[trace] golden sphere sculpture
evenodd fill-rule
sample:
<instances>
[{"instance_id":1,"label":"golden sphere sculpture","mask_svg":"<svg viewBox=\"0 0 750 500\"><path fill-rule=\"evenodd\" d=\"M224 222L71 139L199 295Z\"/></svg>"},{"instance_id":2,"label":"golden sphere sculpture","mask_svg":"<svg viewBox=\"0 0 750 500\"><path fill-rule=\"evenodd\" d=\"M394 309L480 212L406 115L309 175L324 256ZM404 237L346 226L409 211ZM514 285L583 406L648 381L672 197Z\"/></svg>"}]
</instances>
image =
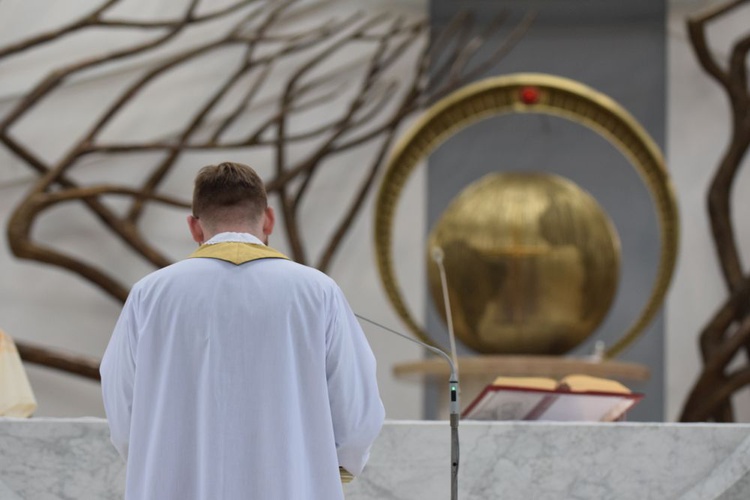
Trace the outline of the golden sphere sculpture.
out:
<instances>
[{"instance_id":1,"label":"golden sphere sculpture","mask_svg":"<svg viewBox=\"0 0 750 500\"><path fill-rule=\"evenodd\" d=\"M551 173L491 173L464 189L453 201L435 225L428 238L428 251L438 246L443 252L455 334L465 345L483 354L563 354L574 348L590 336L609 311L619 280L620 250L618 236L609 218L594 198L571 181ZM428 277L433 301L445 320L440 274L437 264L428 257Z\"/></svg>"},{"instance_id":2,"label":"golden sphere sculpture","mask_svg":"<svg viewBox=\"0 0 750 500\"><path fill-rule=\"evenodd\" d=\"M671 280L676 261L679 226L675 194L660 150L640 124L620 105L605 95L578 82L554 75L530 73L517 74L488 78L463 87L434 104L402 135L391 154L376 202L374 234L378 269L387 295L396 312L412 332L428 344L435 345L434 341L418 323L406 304L395 272L392 248L393 227L397 204L404 186L416 166L444 141L461 130L488 117L512 113L549 114L581 124L605 138L625 156L641 177L651 195L659 225L661 245L658 265L650 291L644 294L645 305L624 332L605 352L605 357L614 357L623 351L641 335L660 309Z\"/></svg>"}]
</instances>

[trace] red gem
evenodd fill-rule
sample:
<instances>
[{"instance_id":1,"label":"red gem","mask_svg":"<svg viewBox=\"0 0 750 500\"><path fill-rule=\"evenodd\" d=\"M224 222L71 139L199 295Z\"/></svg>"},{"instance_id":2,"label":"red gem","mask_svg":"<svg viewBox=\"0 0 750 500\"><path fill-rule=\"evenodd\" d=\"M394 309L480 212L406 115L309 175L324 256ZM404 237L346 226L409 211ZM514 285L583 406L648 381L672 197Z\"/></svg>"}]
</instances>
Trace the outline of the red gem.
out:
<instances>
[{"instance_id":1,"label":"red gem","mask_svg":"<svg viewBox=\"0 0 750 500\"><path fill-rule=\"evenodd\" d=\"M539 90L535 87L523 87L520 92L520 97L523 103L528 105L532 104L536 104L540 99L540 95Z\"/></svg>"}]
</instances>

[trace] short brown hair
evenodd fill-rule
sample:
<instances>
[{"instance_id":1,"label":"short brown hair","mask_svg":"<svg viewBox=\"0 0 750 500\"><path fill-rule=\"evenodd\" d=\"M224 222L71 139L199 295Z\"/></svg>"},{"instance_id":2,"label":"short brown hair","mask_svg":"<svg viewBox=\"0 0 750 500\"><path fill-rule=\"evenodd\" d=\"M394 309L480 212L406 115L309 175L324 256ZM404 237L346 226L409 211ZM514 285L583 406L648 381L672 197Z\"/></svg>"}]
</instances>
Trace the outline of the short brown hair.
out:
<instances>
[{"instance_id":1,"label":"short brown hair","mask_svg":"<svg viewBox=\"0 0 750 500\"><path fill-rule=\"evenodd\" d=\"M192 207L194 216L205 219L209 222L216 222L231 212L236 213L239 208L243 217L247 214L247 219L253 221L258 219L267 207L267 195L263 181L251 167L243 164L231 162L224 162L217 165L210 165L202 168L197 175L195 181Z\"/></svg>"}]
</instances>

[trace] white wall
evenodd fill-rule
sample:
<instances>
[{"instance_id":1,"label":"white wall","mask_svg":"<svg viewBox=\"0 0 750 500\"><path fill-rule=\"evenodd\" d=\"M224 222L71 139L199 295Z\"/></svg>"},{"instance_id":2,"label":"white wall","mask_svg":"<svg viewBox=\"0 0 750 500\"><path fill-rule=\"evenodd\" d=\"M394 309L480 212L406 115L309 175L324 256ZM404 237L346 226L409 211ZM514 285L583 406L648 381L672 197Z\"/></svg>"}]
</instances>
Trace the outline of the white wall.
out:
<instances>
[{"instance_id":1,"label":"white wall","mask_svg":"<svg viewBox=\"0 0 750 500\"><path fill-rule=\"evenodd\" d=\"M706 198L709 182L727 145L730 132L729 102L719 85L700 68L688 40L685 27L685 17L701 12L714 2L680 1L672 4L668 28L669 36L668 138L667 160L678 195L682 231L677 269L667 304L667 389L666 414L669 419L678 418L687 394L698 376L701 366L698 347L698 334L727 296L711 237ZM750 225L747 218L750 213L750 165L747 157L735 182L732 198L733 221L739 248L746 273L750 248ZM709 40L713 51L721 61L726 61L733 40L747 34L750 23L750 5L714 23L709 31ZM736 399L737 420L750 421L750 407L745 389Z\"/></svg>"},{"instance_id":2,"label":"white wall","mask_svg":"<svg viewBox=\"0 0 750 500\"><path fill-rule=\"evenodd\" d=\"M121 306L91 284L62 269L13 258L7 245L0 246L0 327L19 340L56 347L72 353L101 357ZM102 105L124 82L138 74L148 60L117 63L72 81L57 98L48 100L12 131L31 149L49 161L60 158L74 139L86 130ZM104 131L104 139L121 141L168 137L192 104L215 86L229 59L213 56L176 73L150 89ZM151 270L105 230L78 202L53 209L36 223L33 234L37 239L86 258L129 285ZM329 274L342 286L356 312L385 324L401 328L379 285L373 252L372 222L374 190L339 251ZM19 96L56 66L86 54L96 54L143 35L139 33L104 37L101 32L70 39L64 47L52 46L7 61L0 69L0 117L17 104ZM329 230L363 176L364 164L346 153L328 163L314 182L314 194L301 210L302 230L313 256L320 251ZM104 416L98 384L69 375L27 364L30 379L39 402L38 416ZM421 411L421 387L392 379L391 366L398 361L418 359L420 348L367 325L363 326L378 360L380 386L389 419L419 418ZM422 311L423 289L420 248L424 227L424 174L418 174L410 183L402 202L395 242L404 259L399 263L405 289L416 311ZM42 11L27 3L19 1L0 4L0 19L5 20L0 44L28 35L87 11L100 2L52 3ZM149 211L142 227L148 238L175 261L187 255L194 249L184 220L188 210L156 208ZM163 190L189 200L193 176L201 166L226 160L245 161L270 177L269 153L230 152L189 154L176 165ZM73 172L82 182L110 182L134 185L154 164L153 155L135 155L123 159L95 158L82 162ZM0 147L0 220L4 228L12 211L38 176L5 149ZM334 16L340 19L362 6L370 14L397 9L409 18L423 15L423 5L417 2L398 4L383 2L330 2L315 9L313 18L297 19L297 28ZM177 3L132 0L117 9L123 17L169 16ZM201 29L169 46L168 51L179 50L211 36L210 30ZM357 59L357 47L345 52L331 67ZM284 252L289 250L280 227L271 243ZM312 124L330 118L331 108L307 116ZM415 54L409 54L398 68L409 73ZM261 114L274 110L271 98L253 113ZM290 71L281 67L277 90ZM207 2L214 8L231 2ZM253 112L244 122L252 126Z\"/></svg>"},{"instance_id":3,"label":"white wall","mask_svg":"<svg viewBox=\"0 0 750 500\"><path fill-rule=\"evenodd\" d=\"M672 3L669 24L668 162L679 197L682 221L682 233L679 263L666 308L667 346L667 418L675 419L700 367L697 346L697 334L725 295L711 240L705 204L706 187L727 139L729 110L723 92L697 65L684 32L684 16L706 6L707 2L681 1ZM14 258L5 244L0 247L0 327L17 338L96 357L101 356L120 306L90 284L63 270ZM117 65L73 83L61 101L35 114L18 129L26 143L49 159L63 154L66 145L88 122L105 90L139 67ZM382 292L373 258L371 197L347 239L330 273L341 285L357 312L392 326L401 326ZM129 284L150 270L117 243L80 207L72 206L54 210L37 224L34 235L111 267ZM399 226L395 241L402 256L398 267L413 311L423 311L422 239L424 232L424 173L420 171L411 181L399 212ZM30 378L40 404L38 415L62 416L103 415L98 384L27 364ZM381 388L389 418L420 418L422 392L416 385L392 379L392 364L421 356L418 348L365 325L367 334L378 359ZM15 104L19 95L61 61L118 40L81 38L64 47L13 59L0 66L0 117ZM20 0L0 1L0 45L73 17L99 2L49 2L43 10ZM37 176L5 149L0 147L0 221L4 228L13 209ZM180 210L160 210L147 218L148 233L174 259L184 256L192 249ZM174 117L153 97L107 133L134 137L170 132ZM182 163L168 185L174 193L186 195L195 170L204 164L225 160L226 155L196 155ZM125 182L145 159L131 157L121 163L92 161L83 168L88 176L108 175ZM346 8L360 6L415 15L424 11L424 1L345 2ZM738 178L733 199L735 222L744 219L749 207L750 174L746 166ZM747 7L729 23L723 23L710 39L721 53L732 32L742 32L750 23ZM328 223L324 207L312 202L305 212L306 234L313 246ZM342 190L342 178L324 177L316 188L318 199L335 203ZM172 2L126 1L124 10L134 13L163 13ZM187 72L179 77L180 91L200 95L209 82ZM742 255L750 249L750 224L736 224ZM346 171L352 158L344 158L336 172ZM750 421L750 412L742 407L739 420ZM284 251L286 244L281 237L275 243ZM341 12L344 1L330 7Z\"/></svg>"}]
</instances>

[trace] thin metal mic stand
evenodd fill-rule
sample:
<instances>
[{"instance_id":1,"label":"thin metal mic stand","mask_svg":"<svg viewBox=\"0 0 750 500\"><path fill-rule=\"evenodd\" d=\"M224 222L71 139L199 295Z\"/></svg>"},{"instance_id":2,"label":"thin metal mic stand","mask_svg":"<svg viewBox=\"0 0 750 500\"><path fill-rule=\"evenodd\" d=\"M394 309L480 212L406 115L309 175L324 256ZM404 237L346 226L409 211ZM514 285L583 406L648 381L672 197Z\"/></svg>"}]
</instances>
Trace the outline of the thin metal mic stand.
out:
<instances>
[{"instance_id":1,"label":"thin metal mic stand","mask_svg":"<svg viewBox=\"0 0 750 500\"><path fill-rule=\"evenodd\" d=\"M458 494L457 490L458 478L459 451L458 440L458 425L460 417L460 413L458 383L458 362L455 338L452 317L452 312L449 298L447 280L445 268L443 264L444 256L443 250L439 246L434 246L431 251L432 257L439 269L441 280L441 285L449 335L451 351L455 373L451 375L450 412L451 438L451 469L452 473L451 490L451 500L457 500Z\"/></svg>"},{"instance_id":2,"label":"thin metal mic stand","mask_svg":"<svg viewBox=\"0 0 750 500\"><path fill-rule=\"evenodd\" d=\"M449 363L451 372L449 381L450 393L450 415L451 437L451 500L457 500L458 496L457 492L458 478L459 454L459 446L458 425L460 414L458 377L454 361L444 351L417 340L356 313L354 313L357 318L387 331L423 347L428 350L442 357Z\"/></svg>"}]
</instances>

